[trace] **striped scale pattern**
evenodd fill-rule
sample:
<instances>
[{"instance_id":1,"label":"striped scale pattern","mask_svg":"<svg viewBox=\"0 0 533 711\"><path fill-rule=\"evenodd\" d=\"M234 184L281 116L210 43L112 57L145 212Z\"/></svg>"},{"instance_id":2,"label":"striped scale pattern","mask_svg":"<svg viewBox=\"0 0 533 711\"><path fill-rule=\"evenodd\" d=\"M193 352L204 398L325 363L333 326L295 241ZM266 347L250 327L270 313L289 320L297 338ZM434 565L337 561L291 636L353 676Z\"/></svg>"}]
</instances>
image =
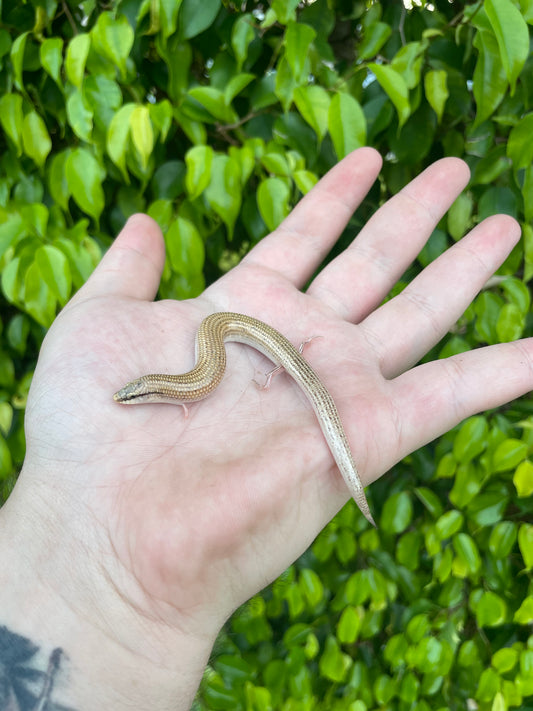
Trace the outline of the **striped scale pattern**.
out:
<instances>
[{"instance_id":1,"label":"striped scale pattern","mask_svg":"<svg viewBox=\"0 0 533 711\"><path fill-rule=\"evenodd\" d=\"M361 511L370 523L374 523L340 417L332 397L315 372L297 349L279 332L264 322L243 314L228 312L218 312L207 317L201 323L196 336L196 363L193 369L186 373L178 375L155 374L145 375L127 384L113 396L116 401L123 404L137 404L145 402L183 404L203 399L216 389L223 377L226 366L225 342L236 342L248 345L261 352L277 366L281 366L296 382L308 398L314 410L327 443L350 492Z\"/></svg>"}]
</instances>

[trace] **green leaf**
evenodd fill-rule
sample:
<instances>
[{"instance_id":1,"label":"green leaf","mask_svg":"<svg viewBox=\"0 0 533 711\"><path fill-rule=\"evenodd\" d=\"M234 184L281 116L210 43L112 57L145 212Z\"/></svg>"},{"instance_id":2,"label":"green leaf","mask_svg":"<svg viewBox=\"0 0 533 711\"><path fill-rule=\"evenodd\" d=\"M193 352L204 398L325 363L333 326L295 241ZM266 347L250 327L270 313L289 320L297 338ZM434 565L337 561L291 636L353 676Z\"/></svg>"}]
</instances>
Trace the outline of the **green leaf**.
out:
<instances>
[{"instance_id":1,"label":"green leaf","mask_svg":"<svg viewBox=\"0 0 533 711\"><path fill-rule=\"evenodd\" d=\"M382 22L375 22L364 28L363 37L358 48L358 58L362 60L369 59L376 56L392 34L392 29L389 24Z\"/></svg>"},{"instance_id":2,"label":"green leaf","mask_svg":"<svg viewBox=\"0 0 533 711\"><path fill-rule=\"evenodd\" d=\"M271 5L272 10L281 24L286 25L291 21L295 19L295 11L299 4L299 0L272 0Z\"/></svg>"},{"instance_id":3,"label":"green leaf","mask_svg":"<svg viewBox=\"0 0 533 711\"><path fill-rule=\"evenodd\" d=\"M120 14L114 16L109 12L102 12L98 15L98 19L91 31L91 36L94 50L119 68L120 74L124 77L126 74L126 62L134 42L134 32L127 19L124 15Z\"/></svg>"},{"instance_id":4,"label":"green leaf","mask_svg":"<svg viewBox=\"0 0 533 711\"><path fill-rule=\"evenodd\" d=\"M197 198L207 187L211 180L211 167L213 162L214 152L211 146L195 146L188 151L185 156L185 161L187 169L185 180L186 189L191 199Z\"/></svg>"},{"instance_id":5,"label":"green leaf","mask_svg":"<svg viewBox=\"0 0 533 711\"><path fill-rule=\"evenodd\" d=\"M296 185L302 194L307 194L314 186L318 182L318 178L316 174L310 171L302 170L300 171L295 171L292 177Z\"/></svg>"},{"instance_id":6,"label":"green leaf","mask_svg":"<svg viewBox=\"0 0 533 711\"><path fill-rule=\"evenodd\" d=\"M102 183L103 170L97 160L86 148L75 148L69 155L66 162L66 174L69 191L74 200L83 211L98 221L105 204L105 198Z\"/></svg>"},{"instance_id":7,"label":"green leaf","mask_svg":"<svg viewBox=\"0 0 533 711\"><path fill-rule=\"evenodd\" d=\"M93 128L93 113L88 104L82 91L76 89L69 94L66 105L68 122L77 136L86 142L90 142Z\"/></svg>"},{"instance_id":8,"label":"green leaf","mask_svg":"<svg viewBox=\"0 0 533 711\"><path fill-rule=\"evenodd\" d=\"M255 79L255 75L248 73L241 73L232 77L227 84L224 91L224 99L226 104L229 105L233 100L249 83Z\"/></svg>"},{"instance_id":9,"label":"green leaf","mask_svg":"<svg viewBox=\"0 0 533 711\"><path fill-rule=\"evenodd\" d=\"M437 494L431 489L424 487L418 487L413 490L417 497L429 512L433 518L438 518L442 513L442 504Z\"/></svg>"},{"instance_id":10,"label":"green leaf","mask_svg":"<svg viewBox=\"0 0 533 711\"><path fill-rule=\"evenodd\" d=\"M513 482L517 491L518 498L526 498L533 495L533 463L528 460L525 460L518 465L513 477Z\"/></svg>"},{"instance_id":11,"label":"green leaf","mask_svg":"<svg viewBox=\"0 0 533 711\"><path fill-rule=\"evenodd\" d=\"M446 512L436 521L435 528L437 535L441 541L451 537L455 534L462 528L464 521L464 517L462 513L456 510L451 510Z\"/></svg>"},{"instance_id":12,"label":"green leaf","mask_svg":"<svg viewBox=\"0 0 533 711\"><path fill-rule=\"evenodd\" d=\"M447 220L448 230L453 239L457 241L464 236L472 224L473 202L471 195L466 193L461 193L456 199L450 208L448 212Z\"/></svg>"},{"instance_id":13,"label":"green leaf","mask_svg":"<svg viewBox=\"0 0 533 711\"><path fill-rule=\"evenodd\" d=\"M6 93L0 99L0 122L5 132L15 145L19 156L22 152L23 116L22 103L23 105L22 97L18 94Z\"/></svg>"},{"instance_id":14,"label":"green leaf","mask_svg":"<svg viewBox=\"0 0 533 711\"><path fill-rule=\"evenodd\" d=\"M91 43L91 39L89 34L83 33L77 35L71 39L68 46L65 61L65 68L67 77L70 82L79 89L82 85L84 77L86 63Z\"/></svg>"},{"instance_id":15,"label":"green leaf","mask_svg":"<svg viewBox=\"0 0 533 711\"><path fill-rule=\"evenodd\" d=\"M324 587L322 581L315 571L306 567L300 573L299 584L303 594L312 608L314 608L322 602L324 598Z\"/></svg>"},{"instance_id":16,"label":"green leaf","mask_svg":"<svg viewBox=\"0 0 533 711\"><path fill-rule=\"evenodd\" d=\"M175 271L191 279L201 273L204 265L205 255L205 248L201 237L198 231L192 222L183 218L178 217L171 225L166 234L165 239L168 257L172 266Z\"/></svg>"},{"instance_id":17,"label":"green leaf","mask_svg":"<svg viewBox=\"0 0 533 711\"><path fill-rule=\"evenodd\" d=\"M254 40L255 34L253 15L246 13L239 16L232 28L231 39L231 43L237 62L237 68L240 71L248 55L248 50L250 43Z\"/></svg>"},{"instance_id":18,"label":"green leaf","mask_svg":"<svg viewBox=\"0 0 533 711\"><path fill-rule=\"evenodd\" d=\"M120 170L126 182L130 182L126 166L126 159L130 130L130 117L136 106L134 103L128 103L121 107L114 116L108 128L106 139L106 150L111 159Z\"/></svg>"},{"instance_id":19,"label":"green leaf","mask_svg":"<svg viewBox=\"0 0 533 711\"><path fill-rule=\"evenodd\" d=\"M193 88L188 92L190 96L200 103L214 118L225 123L230 123L236 119L236 115L231 107L227 104L224 92L214 87L203 86Z\"/></svg>"},{"instance_id":20,"label":"green leaf","mask_svg":"<svg viewBox=\"0 0 533 711\"><path fill-rule=\"evenodd\" d=\"M484 591L481 595L475 606L474 611L477 621L478 627L493 627L503 625L507 620L507 605L503 599L491 591Z\"/></svg>"},{"instance_id":21,"label":"green leaf","mask_svg":"<svg viewBox=\"0 0 533 711\"><path fill-rule=\"evenodd\" d=\"M328 636L326 640L325 648L324 652L319 661L319 671L322 676L334 682L339 683L344 681L350 668L353 663L351 657L341 651L336 639L332 636Z\"/></svg>"},{"instance_id":22,"label":"green leaf","mask_svg":"<svg viewBox=\"0 0 533 711\"><path fill-rule=\"evenodd\" d=\"M24 118L22 125L22 138L24 151L40 168L45 163L46 159L52 148L52 143L46 126L43 120L35 111L31 111Z\"/></svg>"},{"instance_id":23,"label":"green leaf","mask_svg":"<svg viewBox=\"0 0 533 711\"><path fill-rule=\"evenodd\" d=\"M183 0L180 13L180 34L182 38L189 39L195 37L212 25L220 9L221 5L220 0L202 0L202 3L195 0Z\"/></svg>"},{"instance_id":24,"label":"green leaf","mask_svg":"<svg viewBox=\"0 0 533 711\"><path fill-rule=\"evenodd\" d=\"M492 657L491 664L500 674L504 674L510 672L515 666L518 660L518 653L516 649L507 647L507 648L500 649L495 652Z\"/></svg>"},{"instance_id":25,"label":"green leaf","mask_svg":"<svg viewBox=\"0 0 533 711\"><path fill-rule=\"evenodd\" d=\"M533 568L533 525L523 523L520 527L518 534L518 543L527 571Z\"/></svg>"},{"instance_id":26,"label":"green leaf","mask_svg":"<svg viewBox=\"0 0 533 711\"><path fill-rule=\"evenodd\" d=\"M0 480L5 479L12 474L13 465L11 453L10 449L4 438L0 436Z\"/></svg>"},{"instance_id":27,"label":"green leaf","mask_svg":"<svg viewBox=\"0 0 533 711\"><path fill-rule=\"evenodd\" d=\"M366 119L360 104L348 93L338 93L333 96L330 104L328 116L328 129L332 139L338 160L342 159L352 151L366 144Z\"/></svg>"},{"instance_id":28,"label":"green leaf","mask_svg":"<svg viewBox=\"0 0 533 711\"><path fill-rule=\"evenodd\" d=\"M447 86L447 74L445 70L429 70L424 77L424 88L426 97L430 105L437 115L438 121L441 121L446 102L449 96L449 92Z\"/></svg>"},{"instance_id":29,"label":"green leaf","mask_svg":"<svg viewBox=\"0 0 533 711\"><path fill-rule=\"evenodd\" d=\"M532 595L525 598L519 608L516 612L514 616L514 621L522 625L531 625L533 622L533 595Z\"/></svg>"},{"instance_id":30,"label":"green leaf","mask_svg":"<svg viewBox=\"0 0 533 711\"><path fill-rule=\"evenodd\" d=\"M533 113L528 113L520 119L510 132L507 144L507 155L512 160L513 166L515 171L529 166L533 160Z\"/></svg>"},{"instance_id":31,"label":"green leaf","mask_svg":"<svg viewBox=\"0 0 533 711\"><path fill-rule=\"evenodd\" d=\"M129 117L131 139L141 158L142 169L146 169L149 159L152 154L154 146L154 135L148 107L139 105L134 108Z\"/></svg>"},{"instance_id":32,"label":"green leaf","mask_svg":"<svg viewBox=\"0 0 533 711\"><path fill-rule=\"evenodd\" d=\"M517 539L517 527L515 523L508 521L503 521L495 525L492 531L489 540L489 550L495 558L504 559L508 557Z\"/></svg>"},{"instance_id":33,"label":"green leaf","mask_svg":"<svg viewBox=\"0 0 533 711\"><path fill-rule=\"evenodd\" d=\"M32 262L26 271L24 279L24 308L39 324L46 328L50 326L55 317L56 311L56 300L53 293L43 279L39 268L36 262Z\"/></svg>"},{"instance_id":34,"label":"green leaf","mask_svg":"<svg viewBox=\"0 0 533 711\"><path fill-rule=\"evenodd\" d=\"M294 101L298 110L304 119L311 127L321 140L328 129L328 117L330 105L330 98L328 93L322 87L314 85L299 87L294 91Z\"/></svg>"},{"instance_id":35,"label":"green leaf","mask_svg":"<svg viewBox=\"0 0 533 711\"><path fill-rule=\"evenodd\" d=\"M384 505L381 516L381 526L382 530L388 533L401 533L408 527L411 522L413 513L411 497L406 491L393 494L387 499Z\"/></svg>"},{"instance_id":36,"label":"green leaf","mask_svg":"<svg viewBox=\"0 0 533 711\"><path fill-rule=\"evenodd\" d=\"M257 192L257 201L260 213L270 231L275 230L290 212L289 202L290 192L285 182L279 178L268 178L260 183Z\"/></svg>"},{"instance_id":37,"label":"green leaf","mask_svg":"<svg viewBox=\"0 0 533 711\"><path fill-rule=\"evenodd\" d=\"M468 464L473 459L479 455L487 447L488 429L488 425L486 417L482 416L474 416L464 422L454 440L453 447L453 454L456 460L464 464Z\"/></svg>"},{"instance_id":38,"label":"green leaf","mask_svg":"<svg viewBox=\"0 0 533 711\"><path fill-rule=\"evenodd\" d=\"M484 7L497 40L501 59L511 86L511 96L514 92L516 81L527 59L529 52L529 33L527 25L516 5L510 0L485 0Z\"/></svg>"},{"instance_id":39,"label":"green leaf","mask_svg":"<svg viewBox=\"0 0 533 711\"><path fill-rule=\"evenodd\" d=\"M63 39L59 37L51 37L45 39L40 46L40 60L43 67L59 86L61 86L61 78L60 73L63 60L62 51L63 53Z\"/></svg>"},{"instance_id":40,"label":"green leaf","mask_svg":"<svg viewBox=\"0 0 533 711\"><path fill-rule=\"evenodd\" d=\"M475 34L474 45L478 50L478 57L473 75L473 92L477 107L475 125L477 126L490 117L502 101L508 86L507 76L501 60L497 41L492 31L480 30Z\"/></svg>"},{"instance_id":41,"label":"green leaf","mask_svg":"<svg viewBox=\"0 0 533 711\"><path fill-rule=\"evenodd\" d=\"M15 82L15 86L24 92L23 76L24 54L25 54L26 42L29 32L24 32L17 37L12 44L10 53L11 61L13 66Z\"/></svg>"},{"instance_id":42,"label":"green leaf","mask_svg":"<svg viewBox=\"0 0 533 711\"><path fill-rule=\"evenodd\" d=\"M287 26L284 38L285 54L293 76L297 82L303 81L306 67L306 62L308 55L310 46L316 36L316 31L310 26L300 22L291 22Z\"/></svg>"},{"instance_id":43,"label":"green leaf","mask_svg":"<svg viewBox=\"0 0 533 711\"><path fill-rule=\"evenodd\" d=\"M67 150L54 154L49 163L48 170L48 184L51 196L56 203L66 212L68 212L68 205L70 194L66 173L66 162L69 152L68 148Z\"/></svg>"},{"instance_id":44,"label":"green leaf","mask_svg":"<svg viewBox=\"0 0 533 711\"><path fill-rule=\"evenodd\" d=\"M508 438L499 444L494 453L492 458L493 468L494 472L501 472L513 469L526 458L528 450L528 445L523 441L513 438Z\"/></svg>"},{"instance_id":45,"label":"green leaf","mask_svg":"<svg viewBox=\"0 0 533 711\"><path fill-rule=\"evenodd\" d=\"M159 6L159 17L162 34L164 39L166 39L172 35L176 31L178 16L178 12L182 4L182 0L158 0Z\"/></svg>"},{"instance_id":46,"label":"green leaf","mask_svg":"<svg viewBox=\"0 0 533 711\"><path fill-rule=\"evenodd\" d=\"M72 284L71 274L67 258L61 251L52 245L45 245L36 249L35 260L43 279L62 307L66 304L70 296Z\"/></svg>"},{"instance_id":47,"label":"green leaf","mask_svg":"<svg viewBox=\"0 0 533 711\"><path fill-rule=\"evenodd\" d=\"M407 120L411 112L409 101L409 94L407 85L403 77L390 66L373 63L369 63L368 68L375 76L377 80L395 107L398 115L400 129Z\"/></svg>"},{"instance_id":48,"label":"green leaf","mask_svg":"<svg viewBox=\"0 0 533 711\"><path fill-rule=\"evenodd\" d=\"M241 204L240 166L236 160L224 155L215 155L212 162L210 183L205 191L205 197L208 203L221 218L227 227L229 240L232 239L235 222L240 210Z\"/></svg>"},{"instance_id":49,"label":"green leaf","mask_svg":"<svg viewBox=\"0 0 533 711\"><path fill-rule=\"evenodd\" d=\"M510 342L519 339L522 335L526 324L525 320L526 316L515 304L505 304L502 308L498 316L498 320L496 326L496 330L498 338L501 342Z\"/></svg>"},{"instance_id":50,"label":"green leaf","mask_svg":"<svg viewBox=\"0 0 533 711\"><path fill-rule=\"evenodd\" d=\"M478 549L473 539L467 534L462 532L457 534L453 537L453 546L458 557L464 565L466 571L466 575L470 578L477 575L481 567L481 560Z\"/></svg>"}]
</instances>

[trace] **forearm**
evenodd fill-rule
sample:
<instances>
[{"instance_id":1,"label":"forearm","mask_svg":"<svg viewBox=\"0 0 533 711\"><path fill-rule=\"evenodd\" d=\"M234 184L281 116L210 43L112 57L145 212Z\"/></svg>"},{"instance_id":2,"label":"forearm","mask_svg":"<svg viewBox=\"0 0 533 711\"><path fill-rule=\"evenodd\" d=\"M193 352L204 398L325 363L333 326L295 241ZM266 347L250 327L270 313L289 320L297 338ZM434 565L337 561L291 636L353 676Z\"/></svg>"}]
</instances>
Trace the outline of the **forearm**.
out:
<instances>
[{"instance_id":1,"label":"forearm","mask_svg":"<svg viewBox=\"0 0 533 711\"><path fill-rule=\"evenodd\" d=\"M101 584L101 599L93 576L77 594L72 593L83 586L83 568L91 575L91 567L82 555L70 560L72 569L69 577L63 558L55 548L62 543L49 539L49 532L37 520L30 529L24 516L16 516L15 505L7 506L0 513L0 616L0 669L6 677L2 680L8 695L3 698L0 685L0 710L15 708L13 695L27 693L33 695L31 709L44 709L49 701L73 711L93 711L97 709L153 711L170 709L177 711L189 709L201 679L212 645L212 639L188 635L130 609L118 595L115 600L105 589L105 580Z\"/></svg>"}]
</instances>

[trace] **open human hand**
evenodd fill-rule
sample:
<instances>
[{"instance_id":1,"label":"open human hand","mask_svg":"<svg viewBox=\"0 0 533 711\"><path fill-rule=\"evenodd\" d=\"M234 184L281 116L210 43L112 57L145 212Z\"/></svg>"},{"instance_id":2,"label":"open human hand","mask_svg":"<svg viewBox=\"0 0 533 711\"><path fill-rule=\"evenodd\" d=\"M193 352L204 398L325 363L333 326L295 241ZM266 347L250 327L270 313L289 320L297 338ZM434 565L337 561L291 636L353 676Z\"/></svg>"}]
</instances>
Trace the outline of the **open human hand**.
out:
<instances>
[{"instance_id":1,"label":"open human hand","mask_svg":"<svg viewBox=\"0 0 533 711\"><path fill-rule=\"evenodd\" d=\"M27 406L27 456L14 501L48 522L47 540L58 552L53 559L58 579L70 577L61 593L74 609L92 605L101 629L122 646L133 650L142 634L149 639L150 657L157 665L174 649L174 635L213 640L230 612L279 574L303 551L349 496L310 407L297 385L281 374L265 392L252 381L271 367L266 359L248 347L229 343L227 374L215 394L191 407L188 419L179 407L155 404L126 409L113 401L113 393L128 381L149 372L182 373L194 365L194 337L201 319L217 310L245 313L268 323L297 345L315 335L304 354L331 393L337 405L363 482L369 484L410 452L444 432L472 413L501 404L531 389L533 343L526 341L490 347L416 367L416 363L450 328L519 239L519 226L503 214L487 219L424 270L406 289L383 305L384 298L426 242L437 223L468 181L468 168L452 157L435 163L388 202L372 218L349 247L308 283L375 179L382 164L376 151L360 148L330 171L273 234L261 241L238 265L193 301L154 301L164 261L164 244L158 227L147 216L132 217L87 283L62 311L45 339ZM110 618L109 608L119 608L120 625Z\"/></svg>"}]
</instances>

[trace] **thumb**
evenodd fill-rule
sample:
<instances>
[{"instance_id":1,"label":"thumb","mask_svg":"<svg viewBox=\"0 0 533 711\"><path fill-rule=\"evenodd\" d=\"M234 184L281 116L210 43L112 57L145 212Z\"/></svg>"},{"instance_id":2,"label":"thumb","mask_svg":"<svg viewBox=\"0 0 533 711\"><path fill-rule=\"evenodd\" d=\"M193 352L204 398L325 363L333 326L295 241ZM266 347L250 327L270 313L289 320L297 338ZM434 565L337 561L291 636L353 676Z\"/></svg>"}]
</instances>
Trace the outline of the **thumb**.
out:
<instances>
[{"instance_id":1,"label":"thumb","mask_svg":"<svg viewBox=\"0 0 533 711\"><path fill-rule=\"evenodd\" d=\"M114 241L85 285L79 290L73 300L78 301L101 296L117 295L142 300L153 300L158 290L165 259L165 247L161 230L155 221L143 214L136 214L129 218L123 229Z\"/></svg>"}]
</instances>

